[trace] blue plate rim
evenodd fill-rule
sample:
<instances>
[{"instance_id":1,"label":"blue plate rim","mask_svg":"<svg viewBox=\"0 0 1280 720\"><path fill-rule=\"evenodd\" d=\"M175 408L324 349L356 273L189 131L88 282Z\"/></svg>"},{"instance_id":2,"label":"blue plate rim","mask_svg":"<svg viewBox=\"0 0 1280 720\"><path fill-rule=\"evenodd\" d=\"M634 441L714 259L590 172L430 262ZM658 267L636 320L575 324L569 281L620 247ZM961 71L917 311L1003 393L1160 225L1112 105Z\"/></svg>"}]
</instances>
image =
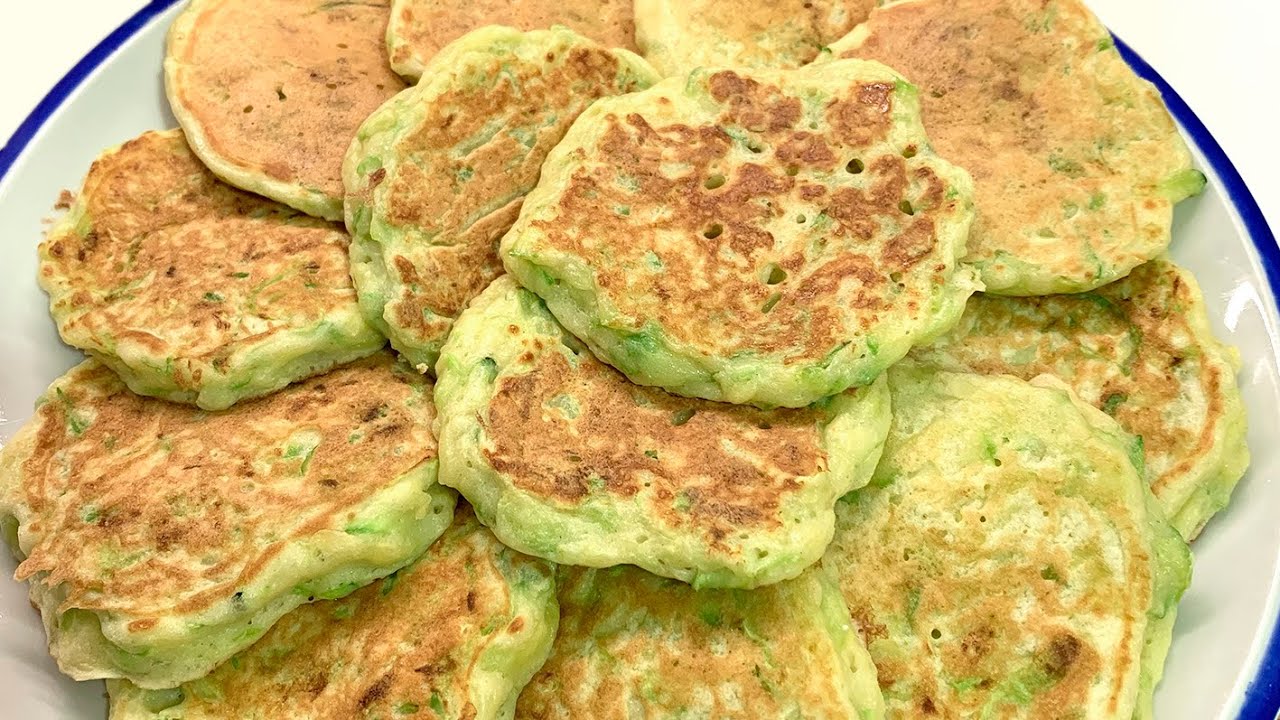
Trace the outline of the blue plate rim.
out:
<instances>
[{"instance_id":1,"label":"blue plate rim","mask_svg":"<svg viewBox=\"0 0 1280 720\"><path fill-rule=\"evenodd\" d=\"M1162 76L1125 42L1113 35L1118 51L1139 76L1153 83L1161 93L1172 115L1189 135L1217 176L1261 259L1272 297L1277 298L1275 289L1280 287L1280 247L1257 202L1236 168L1212 134L1191 108ZM62 77L27 116L0 150L0 184L5 180L15 164L42 127L84 81L125 43L158 16L180 0L152 0L98 43ZM1272 621L1271 635L1252 679L1247 687L1238 717L1242 720L1275 720L1280 712L1280 613Z\"/></svg>"}]
</instances>

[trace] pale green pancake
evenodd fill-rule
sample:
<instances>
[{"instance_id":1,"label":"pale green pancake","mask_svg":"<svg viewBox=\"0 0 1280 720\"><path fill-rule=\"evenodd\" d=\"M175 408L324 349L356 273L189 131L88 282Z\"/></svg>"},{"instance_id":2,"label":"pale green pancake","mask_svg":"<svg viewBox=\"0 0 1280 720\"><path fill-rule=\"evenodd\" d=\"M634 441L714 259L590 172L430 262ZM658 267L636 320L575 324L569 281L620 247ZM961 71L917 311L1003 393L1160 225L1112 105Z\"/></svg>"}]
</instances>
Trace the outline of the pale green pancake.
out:
<instances>
[{"instance_id":1,"label":"pale green pancake","mask_svg":"<svg viewBox=\"0 0 1280 720\"><path fill-rule=\"evenodd\" d=\"M89 360L58 379L38 403L35 416L0 453L0 527L19 561L16 579L29 581L32 603L41 611L52 654L62 671L75 679L126 678L146 688L165 688L196 679L256 641L284 614L309 601L339 598L410 563L448 527L457 495L437 484L431 384L384 352L218 414L133 395L110 369Z\"/></svg>"},{"instance_id":2,"label":"pale green pancake","mask_svg":"<svg viewBox=\"0 0 1280 720\"><path fill-rule=\"evenodd\" d=\"M597 98L647 87L656 77L644 60L624 50L605 48L562 27L524 33L511 28L491 26L468 33L439 52L424 71L427 80L388 101L363 123L346 156L342 172L346 188L346 224L352 235L352 273L364 314L391 339L392 345L423 372L430 371L457 314L502 271L496 252L497 242L517 216L525 194L536 185L545 155L560 140L576 116Z\"/></svg>"},{"instance_id":3,"label":"pale green pancake","mask_svg":"<svg viewBox=\"0 0 1280 720\"><path fill-rule=\"evenodd\" d=\"M1027 382L1013 377L937 372L907 361L888 372L895 418L883 456L870 486L849 495L837 508L837 533L822 566L838 575L850 613L875 661L890 717L1045 718L1120 718L1142 717L1162 668L1177 602L1190 581L1191 558L1185 542L1168 522L1143 481L1141 445L1108 416L1083 402L1052 377Z\"/></svg>"},{"instance_id":4,"label":"pale green pancake","mask_svg":"<svg viewBox=\"0 0 1280 720\"><path fill-rule=\"evenodd\" d=\"M562 25L605 46L636 50L632 0L521 0L515 4L508 0L469 0L463 3L452 0L392 0L391 16L386 36L392 68L415 83L420 79L428 62L447 44L470 31L488 25L500 24L526 30L546 29L556 25Z\"/></svg>"},{"instance_id":5,"label":"pale green pancake","mask_svg":"<svg viewBox=\"0 0 1280 720\"><path fill-rule=\"evenodd\" d=\"M938 153L973 173L977 214L966 260L979 268L987 291L1007 295L1035 295L1086 291L1124 276L1133 268L1161 254L1169 244L1173 206L1202 190L1205 182L1153 84L1137 77L1119 54L1108 31L1080 0L903 0L875 9L865 23L831 46L829 56L879 60L900 71L920 88L926 127Z\"/></svg>"},{"instance_id":6,"label":"pale green pancake","mask_svg":"<svg viewBox=\"0 0 1280 720\"><path fill-rule=\"evenodd\" d=\"M385 38L391 0L334 1L322 0L190 0L169 29L164 66L166 93L175 117L187 133L196 154L221 178L236 186L277 200L312 215L333 221L342 220L342 157L358 126L376 107L405 87L403 81L389 68Z\"/></svg>"},{"instance_id":7,"label":"pale green pancake","mask_svg":"<svg viewBox=\"0 0 1280 720\"><path fill-rule=\"evenodd\" d=\"M335 720L412 717L493 720L510 717L519 692L549 655L556 630L557 610L552 566L505 548L463 506L451 527L419 560L395 573L344 598L307 605L283 617L257 644L239 653L208 676L171 689L145 691L125 681L110 681L111 720Z\"/></svg>"},{"instance_id":8,"label":"pale green pancake","mask_svg":"<svg viewBox=\"0 0 1280 720\"><path fill-rule=\"evenodd\" d=\"M1047 373L1067 383L1086 402L1114 417L1124 429L1143 440L1147 481L1174 526L1189 540L1196 536L1211 516L1227 505L1233 489L1249 464L1245 412L1236 377L1240 365L1237 352L1214 338L1202 295L1193 275L1163 257L1138 267L1128 277L1087 293L1029 298L1005 298L980 294L971 299L959 324L935 343L912 351L913 358L950 370L1014 375L1027 379Z\"/></svg>"},{"instance_id":9,"label":"pale green pancake","mask_svg":"<svg viewBox=\"0 0 1280 720\"><path fill-rule=\"evenodd\" d=\"M92 166L71 209L51 229L40 247L39 281L50 297L50 308L64 342L84 350L119 373L134 392L213 410L224 409L243 399L263 395L338 365L376 352L386 341L362 316L349 274L348 237L341 229L271 201L234 189L216 179L191 152L181 131L150 132L102 154Z\"/></svg>"},{"instance_id":10,"label":"pale green pancake","mask_svg":"<svg viewBox=\"0 0 1280 720\"><path fill-rule=\"evenodd\" d=\"M869 384L914 346L954 325L977 282L971 269L959 266L973 214L969 176L931 152L920 119L916 89L878 62L838 61L791 71L699 70L642 92L599 101L584 113L544 163L542 178L500 246L505 266L524 286L541 295L562 324L633 381L687 396L764 406L802 407L846 389Z\"/></svg>"},{"instance_id":11,"label":"pale green pancake","mask_svg":"<svg viewBox=\"0 0 1280 720\"><path fill-rule=\"evenodd\" d=\"M702 587L755 587L795 576L821 557L834 529L832 507L841 495L867 482L879 456L890 418L885 382L839 395L807 409L770 411L688 399L633 384L597 359L554 320L541 301L505 275L484 291L462 315L438 363L437 401L442 483L460 490L499 538L516 549L560 563L598 567L631 564Z\"/></svg>"},{"instance_id":12,"label":"pale green pancake","mask_svg":"<svg viewBox=\"0 0 1280 720\"><path fill-rule=\"evenodd\" d=\"M560 580L561 623L551 658L521 694L515 716L519 720L608 720L713 718L721 720L877 720L886 717L875 668L853 627L834 581L821 571L810 570L795 579L754 591L703 591L626 566L605 570L562 569Z\"/></svg>"},{"instance_id":13,"label":"pale green pancake","mask_svg":"<svg viewBox=\"0 0 1280 720\"><path fill-rule=\"evenodd\" d=\"M839 38L865 19L877 0L635 0L636 38L645 56L666 76L682 74L698 67L770 68L796 68L813 60L823 46Z\"/></svg>"}]
</instances>

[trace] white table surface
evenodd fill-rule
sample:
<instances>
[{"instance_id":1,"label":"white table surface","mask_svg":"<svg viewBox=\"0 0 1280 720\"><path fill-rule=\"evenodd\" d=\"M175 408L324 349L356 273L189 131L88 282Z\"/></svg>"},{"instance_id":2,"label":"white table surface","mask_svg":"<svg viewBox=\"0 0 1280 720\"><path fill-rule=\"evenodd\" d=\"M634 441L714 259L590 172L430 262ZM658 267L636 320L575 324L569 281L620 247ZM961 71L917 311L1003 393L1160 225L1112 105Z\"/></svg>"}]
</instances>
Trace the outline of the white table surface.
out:
<instances>
[{"instance_id":1,"label":"white table surface","mask_svg":"<svg viewBox=\"0 0 1280 720\"><path fill-rule=\"evenodd\" d=\"M1280 231L1280 103L1275 76L1280 72L1280 40L1273 35L1280 24L1280 5L1270 0L1091 0L1091 4L1113 30L1147 59L1184 98L1221 143L1253 191L1274 230ZM146 3L139 0L0 0L0 17L5 29L0 50L0 142L5 140L51 86L94 44Z\"/></svg>"}]
</instances>

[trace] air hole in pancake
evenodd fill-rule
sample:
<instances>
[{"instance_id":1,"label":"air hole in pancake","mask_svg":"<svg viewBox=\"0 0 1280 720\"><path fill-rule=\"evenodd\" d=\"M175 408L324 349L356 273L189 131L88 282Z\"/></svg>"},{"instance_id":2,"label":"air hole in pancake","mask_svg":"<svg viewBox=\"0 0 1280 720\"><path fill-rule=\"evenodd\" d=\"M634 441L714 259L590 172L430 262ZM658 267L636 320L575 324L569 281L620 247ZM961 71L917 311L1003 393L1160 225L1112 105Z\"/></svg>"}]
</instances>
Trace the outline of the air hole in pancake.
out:
<instances>
[{"instance_id":1,"label":"air hole in pancake","mask_svg":"<svg viewBox=\"0 0 1280 720\"><path fill-rule=\"evenodd\" d=\"M979 519L980 523L984 523L988 520L987 519L985 515L980 515Z\"/></svg>"},{"instance_id":2,"label":"air hole in pancake","mask_svg":"<svg viewBox=\"0 0 1280 720\"><path fill-rule=\"evenodd\" d=\"M794 165L786 167L786 175L793 177L797 175L799 171L799 167Z\"/></svg>"},{"instance_id":3,"label":"air hole in pancake","mask_svg":"<svg viewBox=\"0 0 1280 720\"><path fill-rule=\"evenodd\" d=\"M577 463L582 461L582 456L575 454L570 454L566 457L569 461Z\"/></svg>"},{"instance_id":4,"label":"air hole in pancake","mask_svg":"<svg viewBox=\"0 0 1280 720\"><path fill-rule=\"evenodd\" d=\"M913 157L917 154L917 149L915 145L910 145L905 148L902 152L902 157L909 159Z\"/></svg>"},{"instance_id":5,"label":"air hole in pancake","mask_svg":"<svg viewBox=\"0 0 1280 720\"><path fill-rule=\"evenodd\" d=\"M766 421L763 421L759 423L758 422L757 427L762 430L769 430L773 428L772 424Z\"/></svg>"},{"instance_id":6,"label":"air hole in pancake","mask_svg":"<svg viewBox=\"0 0 1280 720\"><path fill-rule=\"evenodd\" d=\"M907 215L914 215L914 209L910 201L904 199L900 202L898 207L900 211Z\"/></svg>"},{"instance_id":7,"label":"air hole in pancake","mask_svg":"<svg viewBox=\"0 0 1280 720\"><path fill-rule=\"evenodd\" d=\"M865 168L864 164L860 159L854 158L849 161L846 165L846 171L851 174L861 174Z\"/></svg>"},{"instance_id":8,"label":"air hole in pancake","mask_svg":"<svg viewBox=\"0 0 1280 720\"><path fill-rule=\"evenodd\" d=\"M801 214L796 216L796 221L799 225L805 223L807 219L805 215Z\"/></svg>"},{"instance_id":9,"label":"air hole in pancake","mask_svg":"<svg viewBox=\"0 0 1280 720\"><path fill-rule=\"evenodd\" d=\"M902 273L898 271L895 271L890 273L889 277L892 282L897 283L901 283L903 277Z\"/></svg>"},{"instance_id":10,"label":"air hole in pancake","mask_svg":"<svg viewBox=\"0 0 1280 720\"><path fill-rule=\"evenodd\" d=\"M702 235L707 239L714 239L718 237L723 233L723 226L717 223L711 225Z\"/></svg>"},{"instance_id":11,"label":"air hole in pancake","mask_svg":"<svg viewBox=\"0 0 1280 720\"><path fill-rule=\"evenodd\" d=\"M280 101L287 100L287 96L284 91L282 86L277 86L276 91L277 96Z\"/></svg>"},{"instance_id":12,"label":"air hole in pancake","mask_svg":"<svg viewBox=\"0 0 1280 720\"><path fill-rule=\"evenodd\" d=\"M711 190L722 187L725 183L725 177L721 174L712 174L704 182L704 188Z\"/></svg>"},{"instance_id":13,"label":"air hole in pancake","mask_svg":"<svg viewBox=\"0 0 1280 720\"><path fill-rule=\"evenodd\" d=\"M936 640L941 638L942 634L940 630L934 627L930 634L931 637Z\"/></svg>"},{"instance_id":14,"label":"air hole in pancake","mask_svg":"<svg viewBox=\"0 0 1280 720\"><path fill-rule=\"evenodd\" d=\"M770 285L776 285L786 280L788 276L787 271L776 265L772 265L766 278L766 283Z\"/></svg>"},{"instance_id":15,"label":"air hole in pancake","mask_svg":"<svg viewBox=\"0 0 1280 720\"><path fill-rule=\"evenodd\" d=\"M746 143L746 147L748 151L754 154L758 154L763 152L763 146L759 143L753 140Z\"/></svg>"}]
</instances>

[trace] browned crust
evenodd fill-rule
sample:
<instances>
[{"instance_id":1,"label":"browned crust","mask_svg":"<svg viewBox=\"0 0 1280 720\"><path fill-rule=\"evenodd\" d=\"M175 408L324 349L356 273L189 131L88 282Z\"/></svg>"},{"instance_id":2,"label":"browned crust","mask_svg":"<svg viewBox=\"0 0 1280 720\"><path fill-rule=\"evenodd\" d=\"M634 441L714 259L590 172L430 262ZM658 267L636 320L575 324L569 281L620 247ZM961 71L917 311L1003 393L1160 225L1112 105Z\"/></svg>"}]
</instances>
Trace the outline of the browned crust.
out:
<instances>
[{"instance_id":1,"label":"browned crust","mask_svg":"<svg viewBox=\"0 0 1280 720\"><path fill-rule=\"evenodd\" d=\"M22 532L33 539L16 577L66 588L64 607L135 615L143 621L171 612L194 613L224 600L255 578L290 542L345 523L362 502L435 454L429 386L418 375L397 366L389 353L379 354L218 414L132 395L111 371L90 361L59 381L32 421L38 427L30 456L22 461L21 501L28 516ZM307 437L320 441L309 453Z\"/></svg>"},{"instance_id":2,"label":"browned crust","mask_svg":"<svg viewBox=\"0 0 1280 720\"><path fill-rule=\"evenodd\" d=\"M487 462L520 490L557 506L572 507L605 493L625 501L643 491L652 497L647 512L661 525L700 535L710 546L722 550L733 544L740 532L756 530L779 531L784 519L780 511L787 495L800 491L806 479L826 470L826 455L822 445L823 416L817 410L771 411L677 397L655 388L632 385L621 375L581 350L573 367L563 352L539 349L543 341L534 337L526 360L535 364L529 372L500 379L484 425L493 446L484 449Z\"/></svg>"},{"instance_id":3,"label":"browned crust","mask_svg":"<svg viewBox=\"0 0 1280 720\"><path fill-rule=\"evenodd\" d=\"M199 366L218 368L242 347L262 344L274 336L311 327L342 308L356 313L356 296L349 276L348 235L332 225L300 216L285 206L235 189L217 180L189 150L181 132L147 133L96 160L86 178L74 224L60 224L42 246L41 281L51 292L52 309L63 337L76 346L105 353L145 351L156 364L170 357L185 364L170 375L175 387L197 390L202 386ZM194 363L198 369L185 373L186 363Z\"/></svg>"},{"instance_id":4,"label":"browned crust","mask_svg":"<svg viewBox=\"0 0 1280 720\"><path fill-rule=\"evenodd\" d=\"M884 140L893 120L893 83L855 82L824 105L829 131L816 132L802 116L801 99L772 85L725 70L708 78L709 93L724 106L718 117L697 126L648 120L641 113L607 114L596 157L570 177L553 220L533 221L547 251L586 258L601 291L628 317L656 319L672 343L701 348L714 355L753 351L795 362L820 360L847 339L861 335L890 313L920 319L928 312L928 295L946 282L950 272L936 251L935 217L957 214L958 200L944 198L944 183L930 166L911 164L895 151L869 156L866 146ZM801 203L817 205L818 216L831 220L830 228L780 236L771 230ZM777 162L767 164L742 155L726 128L745 129L763 159L771 150ZM816 174L845 173L855 159L865 182L855 186L822 182ZM659 272L648 268L654 250L664 266ZM887 241L882 227L887 223L901 228ZM665 246L656 237L665 234L678 239ZM671 101L659 96L657 117ZM707 332L708 312L715 322L716 333ZM667 169L674 163L682 167L677 175Z\"/></svg>"}]
</instances>

